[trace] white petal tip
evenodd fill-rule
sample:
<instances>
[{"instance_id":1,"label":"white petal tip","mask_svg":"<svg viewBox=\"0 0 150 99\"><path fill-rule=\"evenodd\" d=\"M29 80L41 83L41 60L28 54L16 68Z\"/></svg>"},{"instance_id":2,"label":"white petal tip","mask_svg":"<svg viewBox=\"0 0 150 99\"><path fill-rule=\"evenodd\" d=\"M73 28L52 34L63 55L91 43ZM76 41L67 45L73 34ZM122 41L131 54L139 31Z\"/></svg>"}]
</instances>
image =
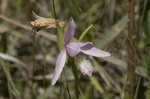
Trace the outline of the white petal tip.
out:
<instances>
[{"instance_id":1,"label":"white petal tip","mask_svg":"<svg viewBox=\"0 0 150 99\"><path fill-rule=\"evenodd\" d=\"M51 85L55 85L56 82L52 82Z\"/></svg>"},{"instance_id":2,"label":"white petal tip","mask_svg":"<svg viewBox=\"0 0 150 99\"><path fill-rule=\"evenodd\" d=\"M105 57L110 57L112 55L110 53L106 52L104 56Z\"/></svg>"}]
</instances>

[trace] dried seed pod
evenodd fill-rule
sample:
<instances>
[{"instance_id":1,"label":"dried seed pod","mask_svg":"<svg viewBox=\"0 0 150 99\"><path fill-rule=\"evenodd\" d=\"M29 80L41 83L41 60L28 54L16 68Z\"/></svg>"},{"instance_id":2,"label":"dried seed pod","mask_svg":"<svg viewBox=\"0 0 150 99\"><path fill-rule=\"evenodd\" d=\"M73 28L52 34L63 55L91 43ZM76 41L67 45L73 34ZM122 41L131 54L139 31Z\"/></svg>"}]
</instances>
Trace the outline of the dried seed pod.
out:
<instances>
[{"instance_id":1,"label":"dried seed pod","mask_svg":"<svg viewBox=\"0 0 150 99\"><path fill-rule=\"evenodd\" d=\"M33 26L33 29L42 30L40 29L45 29L56 28L56 24L57 24L61 27L64 27L65 22L63 21L57 20L53 18L47 18L41 17L36 14L33 12L33 17L34 15L35 19L34 21L31 21L31 25Z\"/></svg>"}]
</instances>

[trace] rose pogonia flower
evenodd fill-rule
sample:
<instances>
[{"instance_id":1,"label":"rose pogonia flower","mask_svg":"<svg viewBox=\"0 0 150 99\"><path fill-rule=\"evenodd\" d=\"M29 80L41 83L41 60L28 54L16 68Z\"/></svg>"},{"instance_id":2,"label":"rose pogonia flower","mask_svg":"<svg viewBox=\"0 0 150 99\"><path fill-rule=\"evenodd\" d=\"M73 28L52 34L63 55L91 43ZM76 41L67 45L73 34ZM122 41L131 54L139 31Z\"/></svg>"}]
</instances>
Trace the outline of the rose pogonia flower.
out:
<instances>
[{"instance_id":1,"label":"rose pogonia flower","mask_svg":"<svg viewBox=\"0 0 150 99\"><path fill-rule=\"evenodd\" d=\"M56 65L54 73L52 80L52 85L54 85L57 81L59 78L64 66L65 66L66 56L67 52L69 55L69 56L74 57L78 55L79 53L83 53L89 55L97 57L106 57L110 56L110 53L103 51L99 49L95 48L91 42L84 42L86 43L80 42L70 42L73 37L75 33L75 30L76 26L74 20L71 18L69 22L68 26L64 34L64 40L65 46L62 50L58 56L56 61ZM91 74L86 74L89 75Z\"/></svg>"}]
</instances>

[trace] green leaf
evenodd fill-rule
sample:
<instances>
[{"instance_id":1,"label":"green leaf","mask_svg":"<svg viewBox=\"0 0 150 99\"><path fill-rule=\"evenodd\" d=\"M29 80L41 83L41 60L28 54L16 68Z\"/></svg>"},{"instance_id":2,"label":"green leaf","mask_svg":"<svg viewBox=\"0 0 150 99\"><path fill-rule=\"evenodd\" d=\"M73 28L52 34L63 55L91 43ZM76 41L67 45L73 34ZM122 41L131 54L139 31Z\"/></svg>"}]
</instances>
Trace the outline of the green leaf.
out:
<instances>
[{"instance_id":1,"label":"green leaf","mask_svg":"<svg viewBox=\"0 0 150 99\"><path fill-rule=\"evenodd\" d=\"M12 94L17 97L20 97L20 93L16 87L15 83L13 81L10 73L9 70L8 64L1 60L0 59L0 63L3 70L6 76L8 83L8 88L11 94Z\"/></svg>"},{"instance_id":2,"label":"green leaf","mask_svg":"<svg viewBox=\"0 0 150 99\"><path fill-rule=\"evenodd\" d=\"M150 99L150 82L149 80L147 91L146 90L145 95L146 99Z\"/></svg>"},{"instance_id":3,"label":"green leaf","mask_svg":"<svg viewBox=\"0 0 150 99\"><path fill-rule=\"evenodd\" d=\"M90 77L91 82L96 89L102 94L104 93L104 91L100 84L95 77Z\"/></svg>"},{"instance_id":4,"label":"green leaf","mask_svg":"<svg viewBox=\"0 0 150 99\"><path fill-rule=\"evenodd\" d=\"M93 26L92 24L88 27L82 32L80 38L79 36L79 41L83 41L82 40L87 33Z\"/></svg>"}]
</instances>

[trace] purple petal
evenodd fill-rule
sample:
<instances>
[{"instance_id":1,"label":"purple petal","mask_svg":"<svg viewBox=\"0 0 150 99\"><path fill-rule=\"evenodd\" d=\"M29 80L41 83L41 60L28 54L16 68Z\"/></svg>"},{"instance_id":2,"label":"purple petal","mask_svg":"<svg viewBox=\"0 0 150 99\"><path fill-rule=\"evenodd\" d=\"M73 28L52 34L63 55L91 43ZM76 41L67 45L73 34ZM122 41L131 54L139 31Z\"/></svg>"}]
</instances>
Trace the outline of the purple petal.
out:
<instances>
[{"instance_id":1,"label":"purple petal","mask_svg":"<svg viewBox=\"0 0 150 99\"><path fill-rule=\"evenodd\" d=\"M68 44L67 43L66 47L68 54L73 57L80 53L81 49L80 51L80 48L82 44L83 43L77 42L72 42Z\"/></svg>"},{"instance_id":2,"label":"purple petal","mask_svg":"<svg viewBox=\"0 0 150 99\"><path fill-rule=\"evenodd\" d=\"M75 32L75 26L76 28L75 23L72 17L69 22L68 26L64 34L64 40L65 44L68 44L73 37Z\"/></svg>"},{"instance_id":3,"label":"purple petal","mask_svg":"<svg viewBox=\"0 0 150 99\"><path fill-rule=\"evenodd\" d=\"M57 81L59 78L65 64L66 58L66 49L64 48L60 53L58 56L57 60L56 61L56 65L53 77L52 81L52 85L54 85Z\"/></svg>"},{"instance_id":4,"label":"purple petal","mask_svg":"<svg viewBox=\"0 0 150 99\"><path fill-rule=\"evenodd\" d=\"M97 57L106 57L111 56L111 54L107 52L101 50L94 47L91 48L87 50L81 49L81 53L82 52L85 54Z\"/></svg>"},{"instance_id":5,"label":"purple petal","mask_svg":"<svg viewBox=\"0 0 150 99\"><path fill-rule=\"evenodd\" d=\"M88 50L92 48L93 46L94 45L90 42L85 42L87 43L82 43L81 47L79 48L82 50Z\"/></svg>"}]
</instances>

